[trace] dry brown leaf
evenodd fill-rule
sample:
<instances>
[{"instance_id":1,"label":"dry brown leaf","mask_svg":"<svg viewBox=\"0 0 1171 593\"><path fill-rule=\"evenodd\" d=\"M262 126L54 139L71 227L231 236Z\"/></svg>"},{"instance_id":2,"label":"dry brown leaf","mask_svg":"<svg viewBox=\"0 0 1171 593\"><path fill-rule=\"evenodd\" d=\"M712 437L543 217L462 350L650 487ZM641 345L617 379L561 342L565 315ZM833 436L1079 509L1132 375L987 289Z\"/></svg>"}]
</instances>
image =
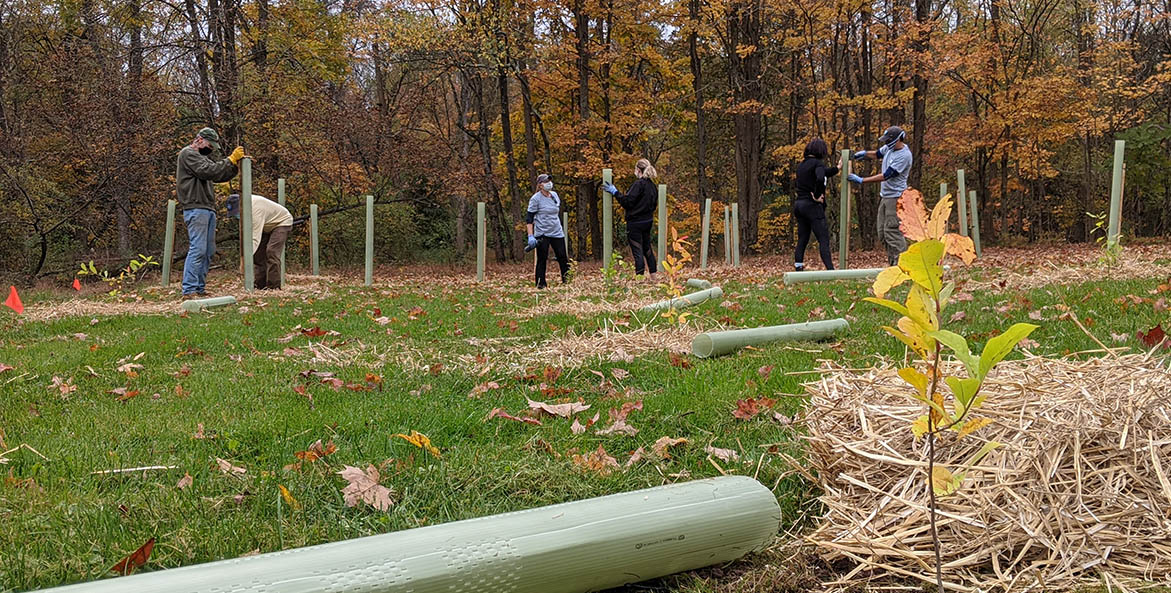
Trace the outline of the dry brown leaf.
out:
<instances>
[{"instance_id":1,"label":"dry brown leaf","mask_svg":"<svg viewBox=\"0 0 1171 593\"><path fill-rule=\"evenodd\" d=\"M155 538L151 537L143 545L134 552L124 558L109 569L122 575L127 575L132 573L137 569L146 564L149 559L155 543Z\"/></svg>"},{"instance_id":2,"label":"dry brown leaf","mask_svg":"<svg viewBox=\"0 0 1171 593\"><path fill-rule=\"evenodd\" d=\"M584 470L595 472L603 476L607 476L615 469L619 469L619 465L614 457L608 455L603 446L599 444L598 449L586 456L578 454L573 454L573 463Z\"/></svg>"},{"instance_id":3,"label":"dry brown leaf","mask_svg":"<svg viewBox=\"0 0 1171 593\"><path fill-rule=\"evenodd\" d=\"M353 507L363 502L381 511L389 510L394 503L391 490L379 484L380 475L377 468L369 464L366 470L351 466L345 466L338 474L349 482L342 492L346 506Z\"/></svg>"},{"instance_id":4,"label":"dry brown leaf","mask_svg":"<svg viewBox=\"0 0 1171 593\"><path fill-rule=\"evenodd\" d=\"M179 480L176 485L177 489L183 490L191 486L193 482L193 477L189 473L185 473L184 477Z\"/></svg>"},{"instance_id":5,"label":"dry brown leaf","mask_svg":"<svg viewBox=\"0 0 1171 593\"><path fill-rule=\"evenodd\" d=\"M652 452L661 459L670 459L671 457L669 450L672 447L688 443L687 438L675 438L664 436L656 440L652 445Z\"/></svg>"},{"instance_id":6,"label":"dry brown leaf","mask_svg":"<svg viewBox=\"0 0 1171 593\"><path fill-rule=\"evenodd\" d=\"M579 412L587 411L591 406L580 402L573 402L558 404L551 404L527 399L530 409L537 411L546 413L550 415L568 418Z\"/></svg>"},{"instance_id":7,"label":"dry brown leaf","mask_svg":"<svg viewBox=\"0 0 1171 593\"><path fill-rule=\"evenodd\" d=\"M541 421L535 418L513 416L501 408L495 408L490 411L486 419L500 418L536 425L542 425Z\"/></svg>"},{"instance_id":8,"label":"dry brown leaf","mask_svg":"<svg viewBox=\"0 0 1171 593\"><path fill-rule=\"evenodd\" d=\"M247 470L242 467L236 466L223 459L216 457L215 459L221 472L227 474L244 474Z\"/></svg>"},{"instance_id":9,"label":"dry brown leaf","mask_svg":"<svg viewBox=\"0 0 1171 593\"><path fill-rule=\"evenodd\" d=\"M725 462L737 461L739 458L739 454L734 450L714 447L714 446L709 445L705 448L705 452Z\"/></svg>"},{"instance_id":10,"label":"dry brown leaf","mask_svg":"<svg viewBox=\"0 0 1171 593\"><path fill-rule=\"evenodd\" d=\"M596 414L583 425L575 418L571 427L571 432L574 434L583 434L592 426L596 423L600 416L600 413L594 413Z\"/></svg>"}]
</instances>

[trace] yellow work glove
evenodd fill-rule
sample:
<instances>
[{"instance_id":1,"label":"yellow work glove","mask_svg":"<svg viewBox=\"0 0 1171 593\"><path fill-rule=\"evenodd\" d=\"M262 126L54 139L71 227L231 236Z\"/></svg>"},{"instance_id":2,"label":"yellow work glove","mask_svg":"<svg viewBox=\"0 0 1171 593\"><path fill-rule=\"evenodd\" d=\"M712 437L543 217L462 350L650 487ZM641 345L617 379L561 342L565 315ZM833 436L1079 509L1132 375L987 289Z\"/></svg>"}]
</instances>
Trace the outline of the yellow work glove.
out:
<instances>
[{"instance_id":1,"label":"yellow work glove","mask_svg":"<svg viewBox=\"0 0 1171 593\"><path fill-rule=\"evenodd\" d=\"M229 156L228 158L234 165L238 165L240 160L245 157L245 152L243 146L237 146Z\"/></svg>"}]
</instances>

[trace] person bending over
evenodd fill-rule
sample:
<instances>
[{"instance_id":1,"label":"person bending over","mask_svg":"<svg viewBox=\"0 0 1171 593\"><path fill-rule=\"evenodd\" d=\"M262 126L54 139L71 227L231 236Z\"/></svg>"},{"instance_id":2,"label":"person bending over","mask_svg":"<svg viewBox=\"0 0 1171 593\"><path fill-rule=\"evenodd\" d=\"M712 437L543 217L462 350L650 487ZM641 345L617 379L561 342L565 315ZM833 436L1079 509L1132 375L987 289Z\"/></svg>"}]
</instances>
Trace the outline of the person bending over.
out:
<instances>
[{"instance_id":1,"label":"person bending over","mask_svg":"<svg viewBox=\"0 0 1171 593\"><path fill-rule=\"evenodd\" d=\"M912 153L905 143L906 133L898 126L890 126L879 139L880 147L873 151L860 150L853 154L855 160L882 158L882 172L865 178L855 174L848 175L849 181L857 184L880 182L880 201L877 218L877 232L882 238L886 249L889 266L897 265L899 256L907 247L906 240L900 229L900 223L897 212L897 201L908 186L908 178L913 162Z\"/></svg>"},{"instance_id":2,"label":"person bending over","mask_svg":"<svg viewBox=\"0 0 1171 593\"><path fill-rule=\"evenodd\" d=\"M658 201L658 191L653 179L658 176L656 170L648 159L640 159L635 163L634 172L637 180L624 195L612 183L604 183L602 189L614 195L625 212L628 242L632 252L636 274L641 275L649 271L649 278L654 281L657 270L657 260L651 243L651 230Z\"/></svg>"},{"instance_id":3,"label":"person bending over","mask_svg":"<svg viewBox=\"0 0 1171 593\"><path fill-rule=\"evenodd\" d=\"M261 290L267 289L278 290L282 289L280 269L281 256L289 233L292 229L293 219L289 211L283 206L258 194L252 194L252 240L254 280L256 289ZM226 204L229 217L237 219L240 215L240 194L231 194L227 200Z\"/></svg>"},{"instance_id":4,"label":"person bending over","mask_svg":"<svg viewBox=\"0 0 1171 593\"><path fill-rule=\"evenodd\" d=\"M796 199L794 203L794 214L797 220L798 236L795 252L795 270L804 271L804 256L812 232L818 241L821 260L826 270L834 270L829 235L825 213L826 207L825 196L828 178L838 174L838 168L834 166L826 167L824 160L828 154L828 147L824 140L816 138L808 143L804 151L804 160L798 165L796 173Z\"/></svg>"},{"instance_id":5,"label":"person bending over","mask_svg":"<svg viewBox=\"0 0 1171 593\"><path fill-rule=\"evenodd\" d=\"M549 174L538 175L536 182L537 192L531 197L526 214L526 227L528 235L526 251L537 249L537 257L535 273L536 287L540 289L546 288L546 271L548 255L548 247L552 248L559 266L562 285L567 281L569 266L564 231L560 219L561 201L557 193L553 191L553 181Z\"/></svg>"}]
</instances>

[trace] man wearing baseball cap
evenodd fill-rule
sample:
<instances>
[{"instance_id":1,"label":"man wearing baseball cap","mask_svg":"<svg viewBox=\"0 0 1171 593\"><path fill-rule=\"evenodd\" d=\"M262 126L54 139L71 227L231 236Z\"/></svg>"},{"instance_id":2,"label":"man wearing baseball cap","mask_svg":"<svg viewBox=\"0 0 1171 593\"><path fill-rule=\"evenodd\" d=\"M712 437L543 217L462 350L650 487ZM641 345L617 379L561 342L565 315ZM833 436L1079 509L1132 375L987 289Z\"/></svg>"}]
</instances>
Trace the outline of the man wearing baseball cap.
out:
<instances>
[{"instance_id":1,"label":"man wearing baseball cap","mask_svg":"<svg viewBox=\"0 0 1171 593\"><path fill-rule=\"evenodd\" d=\"M207 126L198 132L194 140L179 152L176 166L177 198L188 233L189 245L183 271L182 292L184 299L207 296L205 284L215 246L216 209L212 184L229 181L237 175L239 161L245 156L243 147L237 146L227 158L222 160L213 160L210 155L220 149L220 138L214 129Z\"/></svg>"},{"instance_id":2,"label":"man wearing baseball cap","mask_svg":"<svg viewBox=\"0 0 1171 593\"><path fill-rule=\"evenodd\" d=\"M889 265L897 265L899 256L907 247L906 240L900 229L900 223L897 212L897 200L908 187L908 178L913 162L913 156L905 142L906 134L899 126L890 126L879 139L880 146L875 150L871 151L862 150L855 152L853 156L855 160L882 158L882 169L881 173L864 178L856 174L850 174L847 179L856 184L880 182L880 201L877 218L877 229L886 248Z\"/></svg>"}]
</instances>

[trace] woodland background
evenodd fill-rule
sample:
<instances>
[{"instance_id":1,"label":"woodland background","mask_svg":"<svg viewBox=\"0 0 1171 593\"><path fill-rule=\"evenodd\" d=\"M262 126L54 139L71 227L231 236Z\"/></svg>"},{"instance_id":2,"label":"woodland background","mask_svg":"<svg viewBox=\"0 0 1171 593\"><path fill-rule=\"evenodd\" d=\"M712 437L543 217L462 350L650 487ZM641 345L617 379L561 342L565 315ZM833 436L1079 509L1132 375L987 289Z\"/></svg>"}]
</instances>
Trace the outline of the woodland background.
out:
<instances>
[{"instance_id":1,"label":"woodland background","mask_svg":"<svg viewBox=\"0 0 1171 593\"><path fill-rule=\"evenodd\" d=\"M740 203L742 244L747 251L776 252L792 245L791 178L805 142L819 134L835 149L871 147L887 124L904 125L916 158L911 182L930 196L961 167L979 198L985 244L1094 240L1094 214L1106 211L1114 139L1128 140L1123 239L1171 233L1171 0L659 0L468 0L452 2L392 0L0 0L0 276L25 279L72 272L82 260L119 268L132 254L161 252L166 201L174 195L175 154L203 125L215 125L228 149L242 143L254 158L255 191L276 199L276 178L287 177L291 210L302 218L313 201L323 209L323 261L342 265L362 258L360 195L377 196L379 261L466 262L474 239L474 203L488 202L490 245L498 262L521 258L523 212L537 173L551 171L570 212L571 251L581 260L600 255L600 171L613 166L619 187L628 187L635 158L651 158L671 192L673 225L695 236L702 199ZM873 245L877 187L856 195L855 247ZM234 223L221 223L220 248L233 251ZM304 259L305 232L293 234L290 259ZM182 254L185 234L178 223L177 251Z\"/></svg>"}]
</instances>

